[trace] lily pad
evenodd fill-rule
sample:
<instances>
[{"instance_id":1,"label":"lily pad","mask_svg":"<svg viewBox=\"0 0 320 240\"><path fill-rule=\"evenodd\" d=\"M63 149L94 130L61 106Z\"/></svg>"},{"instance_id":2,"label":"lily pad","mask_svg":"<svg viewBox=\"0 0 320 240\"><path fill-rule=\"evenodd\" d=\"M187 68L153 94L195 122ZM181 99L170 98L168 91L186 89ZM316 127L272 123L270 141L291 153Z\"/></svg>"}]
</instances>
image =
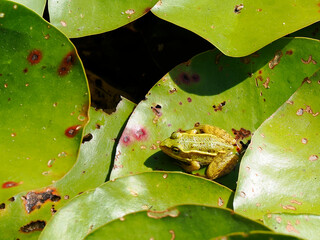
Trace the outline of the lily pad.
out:
<instances>
[{"instance_id":1,"label":"lily pad","mask_svg":"<svg viewBox=\"0 0 320 240\"><path fill-rule=\"evenodd\" d=\"M320 221L320 215L304 214L278 213L273 214L268 214L264 216L263 221L264 219L264 224L272 229L277 232L294 235L306 239L311 240L315 240L319 239L320 233L319 227Z\"/></svg>"},{"instance_id":2,"label":"lily pad","mask_svg":"<svg viewBox=\"0 0 320 240\"><path fill-rule=\"evenodd\" d=\"M264 214L272 212L299 213L318 213L320 204L319 191L320 193L320 185L318 180L320 177L319 144L320 114L320 101L319 97L320 91L320 76L318 72L310 78L306 80L304 84L256 131L251 143L241 163L237 190L234 205L235 210L248 216L256 219L261 218Z\"/></svg>"},{"instance_id":3,"label":"lily pad","mask_svg":"<svg viewBox=\"0 0 320 240\"><path fill-rule=\"evenodd\" d=\"M41 16L42 16L46 5L46 0L14 0L14 2L19 3L31 9Z\"/></svg>"},{"instance_id":4,"label":"lily pad","mask_svg":"<svg viewBox=\"0 0 320 240\"><path fill-rule=\"evenodd\" d=\"M63 32L69 37L79 37L101 33L113 30L129 23L146 14L153 7L157 0L142 1L138 0L134 1L130 0L113 0L103 1L99 0L85 1L78 1L62 0L58 1L54 0L48 0L48 5L51 23Z\"/></svg>"},{"instance_id":5,"label":"lily pad","mask_svg":"<svg viewBox=\"0 0 320 240\"><path fill-rule=\"evenodd\" d=\"M89 232L111 221L130 213L146 209L156 211L162 211L173 205L182 204L204 204L212 206L227 207L232 201L233 192L226 188L211 181L202 178L190 176L186 174L178 173L156 172L149 172L121 178L114 181L110 181L93 190L86 192L70 201L68 205L61 209L48 224L42 233L39 239L48 239L52 240L57 239L81 239ZM139 222L140 226L145 227L143 223ZM202 197L204 192L207 197Z\"/></svg>"},{"instance_id":6,"label":"lily pad","mask_svg":"<svg viewBox=\"0 0 320 240\"><path fill-rule=\"evenodd\" d=\"M143 211L127 215L110 223L107 224L88 235L85 239L104 239L107 237L111 239L198 239L207 239L229 233L242 231L247 232L254 230L269 230L267 227L257 222L250 220L227 209L216 208L214 207L191 205L183 205L174 207L162 212Z\"/></svg>"},{"instance_id":7,"label":"lily pad","mask_svg":"<svg viewBox=\"0 0 320 240\"><path fill-rule=\"evenodd\" d=\"M237 57L249 55L277 39L320 20L319 10L320 8L318 0L304 1L306 0L298 0L293 3L289 0L285 0L273 2L260 0L233 1L205 0L192 0L188 1L182 0L161 0L152 8L152 12L159 17L194 32L200 36L206 39L222 51L225 55Z\"/></svg>"},{"instance_id":8,"label":"lily pad","mask_svg":"<svg viewBox=\"0 0 320 240\"><path fill-rule=\"evenodd\" d=\"M305 78L317 70L318 65L308 61L309 55L314 59L320 59L320 44L316 40L301 38L283 38L271 44L252 55L244 58L233 58L227 57L217 50L203 53L176 67L155 85L146 96L146 100L141 101L130 118L117 147L117 157L111 175L111 179L130 174L144 171L161 170L180 170L173 159L167 156L159 150L158 146L161 141L169 137L172 132L181 129L191 129L196 123L209 124L225 129L230 135L234 132L236 137L247 137L242 141L246 142L263 121L269 117L282 103L286 101L301 84ZM220 180L232 177L227 186L234 189L237 178L236 172Z\"/></svg>"},{"instance_id":9,"label":"lily pad","mask_svg":"<svg viewBox=\"0 0 320 240\"><path fill-rule=\"evenodd\" d=\"M245 233L232 233L224 236L220 236L216 238L211 239L214 240L242 240L240 239L249 240L274 240L272 239L281 240L296 240L301 239L303 238L298 238L293 236L276 233L265 231L251 231L253 232Z\"/></svg>"},{"instance_id":10,"label":"lily pad","mask_svg":"<svg viewBox=\"0 0 320 240\"><path fill-rule=\"evenodd\" d=\"M66 176L52 185L45 188L21 193L0 204L5 207L0 210L0 225L1 239L38 239L40 232L47 223L50 218L64 205L70 201L70 199L86 190L97 187L104 182L108 174L111 161L114 156L114 151L118 135L134 107L134 103L124 99L117 105L117 111L110 115L106 114L100 110L90 109L90 121L85 128L84 133L83 144L81 145L78 160L74 166Z\"/></svg>"},{"instance_id":11,"label":"lily pad","mask_svg":"<svg viewBox=\"0 0 320 240\"><path fill-rule=\"evenodd\" d=\"M87 114L89 103L89 96L87 83L82 64L72 43L60 32L45 21L37 14L23 6L13 2L4 0L0 2L0 36L1 42L0 69L0 135L1 139L0 146L1 163L0 178L0 201L3 201L22 191L43 187L51 184L65 175L76 161L82 135L82 129L87 121Z\"/></svg>"}]
</instances>

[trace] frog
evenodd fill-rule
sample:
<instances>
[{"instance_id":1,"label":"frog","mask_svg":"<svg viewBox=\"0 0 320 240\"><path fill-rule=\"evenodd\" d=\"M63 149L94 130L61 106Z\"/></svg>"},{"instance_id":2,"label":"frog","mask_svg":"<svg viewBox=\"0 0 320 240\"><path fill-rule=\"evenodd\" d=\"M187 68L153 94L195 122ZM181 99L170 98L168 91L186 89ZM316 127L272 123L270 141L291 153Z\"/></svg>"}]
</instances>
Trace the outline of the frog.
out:
<instances>
[{"instance_id":1,"label":"frog","mask_svg":"<svg viewBox=\"0 0 320 240\"><path fill-rule=\"evenodd\" d=\"M196 126L193 128L185 131L181 130L173 132L170 137L159 143L159 147L164 153L177 160L178 164L187 172L191 173L193 171L199 170L202 166L207 166L206 173L206 177L212 180L223 176L231 172L237 164L242 150L242 145L238 144L236 139L231 136L228 132L221 128L206 124Z\"/></svg>"}]
</instances>

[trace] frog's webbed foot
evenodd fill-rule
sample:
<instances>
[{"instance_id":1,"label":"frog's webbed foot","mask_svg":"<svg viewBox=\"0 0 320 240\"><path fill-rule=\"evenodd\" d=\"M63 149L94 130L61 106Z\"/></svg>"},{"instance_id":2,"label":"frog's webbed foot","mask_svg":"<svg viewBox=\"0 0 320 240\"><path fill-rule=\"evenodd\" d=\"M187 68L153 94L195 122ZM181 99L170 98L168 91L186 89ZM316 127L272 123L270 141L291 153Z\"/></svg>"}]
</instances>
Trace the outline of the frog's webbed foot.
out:
<instances>
[{"instance_id":1,"label":"frog's webbed foot","mask_svg":"<svg viewBox=\"0 0 320 240\"><path fill-rule=\"evenodd\" d=\"M237 154L234 155L229 158L224 155L226 154L221 154L216 157L215 161L211 162L208 166L206 172L206 176L210 179L215 179L223 176L229 173L233 170L237 163L239 158Z\"/></svg>"},{"instance_id":2,"label":"frog's webbed foot","mask_svg":"<svg viewBox=\"0 0 320 240\"><path fill-rule=\"evenodd\" d=\"M181 167L187 172L191 173L193 171L199 170L201 166L199 163L200 162L195 161L191 161L189 165L189 163L179 162L178 163L179 166Z\"/></svg>"}]
</instances>

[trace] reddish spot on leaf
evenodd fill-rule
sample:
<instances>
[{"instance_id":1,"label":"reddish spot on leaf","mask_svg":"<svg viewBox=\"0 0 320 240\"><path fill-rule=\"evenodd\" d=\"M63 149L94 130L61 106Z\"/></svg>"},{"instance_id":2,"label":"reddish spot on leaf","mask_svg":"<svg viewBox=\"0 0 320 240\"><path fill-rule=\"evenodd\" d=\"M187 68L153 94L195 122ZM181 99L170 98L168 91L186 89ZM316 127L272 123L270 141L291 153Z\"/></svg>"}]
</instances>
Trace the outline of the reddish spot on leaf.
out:
<instances>
[{"instance_id":1,"label":"reddish spot on leaf","mask_svg":"<svg viewBox=\"0 0 320 240\"><path fill-rule=\"evenodd\" d=\"M25 73L29 72L28 71L28 68L26 68L22 71Z\"/></svg>"},{"instance_id":2,"label":"reddish spot on leaf","mask_svg":"<svg viewBox=\"0 0 320 240\"><path fill-rule=\"evenodd\" d=\"M259 74L262 74L262 70L259 70Z\"/></svg>"},{"instance_id":3,"label":"reddish spot on leaf","mask_svg":"<svg viewBox=\"0 0 320 240\"><path fill-rule=\"evenodd\" d=\"M15 187L19 185L19 183L11 181L7 181L9 182L6 182L2 184L2 188L8 188Z\"/></svg>"},{"instance_id":4,"label":"reddish spot on leaf","mask_svg":"<svg viewBox=\"0 0 320 240\"><path fill-rule=\"evenodd\" d=\"M58 69L58 72L59 76L64 76L68 74L75 62L76 58L75 54L74 52L70 52L64 57Z\"/></svg>"},{"instance_id":5,"label":"reddish spot on leaf","mask_svg":"<svg viewBox=\"0 0 320 240\"><path fill-rule=\"evenodd\" d=\"M42 54L40 50L35 49L31 51L28 56L27 59L31 64L32 65L38 64L42 59Z\"/></svg>"},{"instance_id":6,"label":"reddish spot on leaf","mask_svg":"<svg viewBox=\"0 0 320 240\"><path fill-rule=\"evenodd\" d=\"M288 50L287 52L286 50L286 55L292 55L293 53L293 51L292 50Z\"/></svg>"},{"instance_id":7,"label":"reddish spot on leaf","mask_svg":"<svg viewBox=\"0 0 320 240\"><path fill-rule=\"evenodd\" d=\"M187 99L187 100L189 103L193 101L192 100L189 96Z\"/></svg>"},{"instance_id":8,"label":"reddish spot on leaf","mask_svg":"<svg viewBox=\"0 0 320 240\"><path fill-rule=\"evenodd\" d=\"M70 138L71 138L75 137L78 132L81 128L81 126L80 125L76 125L71 127L70 127L65 130L65 135Z\"/></svg>"},{"instance_id":9,"label":"reddish spot on leaf","mask_svg":"<svg viewBox=\"0 0 320 240\"><path fill-rule=\"evenodd\" d=\"M200 81L200 76L196 73L195 73L191 75L188 74L188 73L182 72L184 73L181 73L175 81L178 85L183 84L184 84L188 85L192 83L196 83Z\"/></svg>"},{"instance_id":10,"label":"reddish spot on leaf","mask_svg":"<svg viewBox=\"0 0 320 240\"><path fill-rule=\"evenodd\" d=\"M131 143L131 139L130 136L126 135L122 135L121 140L120 138L120 142L127 146Z\"/></svg>"},{"instance_id":11,"label":"reddish spot on leaf","mask_svg":"<svg viewBox=\"0 0 320 240\"><path fill-rule=\"evenodd\" d=\"M140 128L135 131L134 132L134 137L139 141L143 140L147 138L147 133L145 129L144 128Z\"/></svg>"},{"instance_id":12,"label":"reddish spot on leaf","mask_svg":"<svg viewBox=\"0 0 320 240\"><path fill-rule=\"evenodd\" d=\"M197 74L193 74L192 77L193 82L199 82L200 80L200 76Z\"/></svg>"}]
</instances>

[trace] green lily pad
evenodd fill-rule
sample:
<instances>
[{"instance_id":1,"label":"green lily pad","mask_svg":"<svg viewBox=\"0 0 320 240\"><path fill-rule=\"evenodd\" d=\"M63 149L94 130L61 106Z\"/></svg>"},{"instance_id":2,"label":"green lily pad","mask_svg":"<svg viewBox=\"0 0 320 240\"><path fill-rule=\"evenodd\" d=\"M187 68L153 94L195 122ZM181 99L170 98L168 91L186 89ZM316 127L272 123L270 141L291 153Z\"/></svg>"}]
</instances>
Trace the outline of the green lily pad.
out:
<instances>
[{"instance_id":1,"label":"green lily pad","mask_svg":"<svg viewBox=\"0 0 320 240\"><path fill-rule=\"evenodd\" d=\"M81 145L78 160L74 166L67 175L52 185L45 188L21 193L4 202L0 202L0 206L4 206L4 209L0 209L0 231L2 240L11 239L38 239L41 230L47 223L50 218L64 205L70 201L70 199L86 190L97 187L105 181L109 171L110 163L114 156L114 151L118 135L134 107L134 103L124 99L117 105L117 111L110 115L108 115L100 110L95 110L90 107L90 120L84 130L84 143ZM41 200L31 202L39 197Z\"/></svg>"},{"instance_id":2,"label":"green lily pad","mask_svg":"<svg viewBox=\"0 0 320 240\"><path fill-rule=\"evenodd\" d=\"M159 17L194 32L200 36L206 39L227 55L236 57L249 55L277 39L320 20L319 10L320 8L318 0L307 1L303 0L298 0L293 3L289 0L285 0L273 2L260 0L234 1L202 0L184 1L186 0L161 0L152 8L152 12Z\"/></svg>"},{"instance_id":3,"label":"green lily pad","mask_svg":"<svg viewBox=\"0 0 320 240\"><path fill-rule=\"evenodd\" d=\"M276 233L265 231L251 231L253 232L245 233L232 233L224 236L220 236L216 238L211 239L214 240L239 240L243 239L248 240L274 240L272 239L281 240L296 240L301 239L303 238L298 238L293 236Z\"/></svg>"},{"instance_id":4,"label":"green lily pad","mask_svg":"<svg viewBox=\"0 0 320 240\"><path fill-rule=\"evenodd\" d=\"M87 1L78 1L62 0L58 1L54 0L48 0L48 5L51 23L63 32L69 37L79 37L101 33L113 30L129 23L144 15L153 7L157 0L142 1L138 0L134 1L130 0L113 0L103 1L99 0Z\"/></svg>"},{"instance_id":5,"label":"green lily pad","mask_svg":"<svg viewBox=\"0 0 320 240\"><path fill-rule=\"evenodd\" d=\"M140 174L117 179L114 181L110 181L93 190L86 192L70 201L68 205L61 209L47 225L39 239L48 239L52 240L57 239L82 239L87 233L96 229L104 224L130 213L146 209L156 211L162 211L173 205L182 204L204 204L212 206L227 207L232 201L233 192L226 188L211 181L201 178L179 173L150 172ZM140 226L144 226L141 221ZM204 192L206 196L203 197Z\"/></svg>"},{"instance_id":6,"label":"green lily pad","mask_svg":"<svg viewBox=\"0 0 320 240\"><path fill-rule=\"evenodd\" d=\"M14 0L14 2L19 3L31 9L41 16L42 16L45 8L46 2L46 0Z\"/></svg>"},{"instance_id":7,"label":"green lily pad","mask_svg":"<svg viewBox=\"0 0 320 240\"><path fill-rule=\"evenodd\" d=\"M272 212L299 213L315 213L319 212L320 200L319 195L320 189L320 185L318 180L320 176L319 146L320 112L320 101L319 97L320 91L320 76L318 72L309 79L266 121L261 126L256 132L248 149L241 163L237 190L234 205L235 210L252 218L261 218L264 214Z\"/></svg>"},{"instance_id":8,"label":"green lily pad","mask_svg":"<svg viewBox=\"0 0 320 240\"><path fill-rule=\"evenodd\" d=\"M143 211L127 215L110 223L107 224L88 235L85 239L105 239L106 237L112 239L199 239L207 239L229 233L242 231L245 232L249 232L253 230L269 230L268 228L261 224L248 219L227 209L204 206L190 205L183 205L174 207L162 212Z\"/></svg>"},{"instance_id":9,"label":"green lily pad","mask_svg":"<svg viewBox=\"0 0 320 240\"><path fill-rule=\"evenodd\" d=\"M146 96L146 100L141 101L130 118L117 147L117 157L111 175L111 179L130 174L144 171L161 170L176 170L180 169L171 158L167 156L159 150L158 146L161 141L169 137L172 132L181 129L190 129L197 123L214 125L224 129L231 134L235 131L237 137L242 136L246 137L244 142L251 138L250 133L254 132L264 120L268 118L283 102L287 100L300 85L305 78L315 72L319 66L311 61L307 64L306 62L311 55L313 59L320 59L320 45L318 41L304 38L283 38L271 44L252 55L245 58L228 58L218 51L208 51L193 58L188 62L178 65L154 86ZM234 189L237 178L235 170L231 175L219 180L225 184L224 179L232 177L227 186ZM304 64L301 59L306 59Z\"/></svg>"},{"instance_id":10,"label":"green lily pad","mask_svg":"<svg viewBox=\"0 0 320 240\"><path fill-rule=\"evenodd\" d=\"M0 135L1 139L0 148L1 162L0 179L0 202L5 200L22 191L43 187L51 184L65 175L76 161L81 139L83 127L87 121L87 114L89 103L88 87L82 64L72 43L61 33L45 21L37 14L23 6L10 1L0 1L0 36L1 42L0 69L0 113L1 117L0 124Z\"/></svg>"},{"instance_id":11,"label":"green lily pad","mask_svg":"<svg viewBox=\"0 0 320 240\"><path fill-rule=\"evenodd\" d=\"M319 227L320 221L320 215L303 214L277 213L272 214L268 214L263 217L264 224L272 229L277 232L294 235L306 239L311 240L315 240L319 239L320 233Z\"/></svg>"}]
</instances>

